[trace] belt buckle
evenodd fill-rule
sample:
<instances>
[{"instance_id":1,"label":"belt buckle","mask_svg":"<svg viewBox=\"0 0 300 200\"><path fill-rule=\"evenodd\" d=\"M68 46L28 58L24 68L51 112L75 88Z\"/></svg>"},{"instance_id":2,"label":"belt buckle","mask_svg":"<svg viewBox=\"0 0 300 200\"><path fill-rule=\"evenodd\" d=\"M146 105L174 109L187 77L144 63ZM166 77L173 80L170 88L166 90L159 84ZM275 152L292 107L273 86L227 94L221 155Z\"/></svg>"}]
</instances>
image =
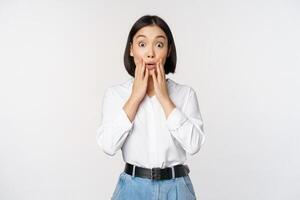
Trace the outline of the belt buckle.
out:
<instances>
[{"instance_id":1,"label":"belt buckle","mask_svg":"<svg viewBox=\"0 0 300 200\"><path fill-rule=\"evenodd\" d=\"M157 168L152 168L151 171L151 179L157 180L161 178L161 174L159 173L160 171L159 172L160 168L156 167Z\"/></svg>"}]
</instances>

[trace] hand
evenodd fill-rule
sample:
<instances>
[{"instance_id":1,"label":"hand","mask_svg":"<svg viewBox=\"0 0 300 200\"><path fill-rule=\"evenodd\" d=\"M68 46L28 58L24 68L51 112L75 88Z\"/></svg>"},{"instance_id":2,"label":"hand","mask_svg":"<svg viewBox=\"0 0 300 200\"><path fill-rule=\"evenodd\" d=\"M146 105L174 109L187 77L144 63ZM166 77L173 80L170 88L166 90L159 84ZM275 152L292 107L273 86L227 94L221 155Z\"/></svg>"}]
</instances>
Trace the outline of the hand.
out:
<instances>
[{"instance_id":1,"label":"hand","mask_svg":"<svg viewBox=\"0 0 300 200\"><path fill-rule=\"evenodd\" d=\"M164 67L162 63L162 62L161 58L159 62L158 61L156 68L157 74L156 76L155 70L151 70L150 73L151 76L153 80L155 93L157 98L161 104L164 110L166 117L168 117L168 116L175 107L174 103L171 100L168 93L168 89L166 80L165 75Z\"/></svg>"},{"instance_id":2,"label":"hand","mask_svg":"<svg viewBox=\"0 0 300 200\"><path fill-rule=\"evenodd\" d=\"M143 59L141 59L139 63L136 65L135 72L135 76L132 88L132 91L131 98L139 102L141 102L145 96L147 89L148 80L149 74L149 70L145 67L145 63Z\"/></svg>"},{"instance_id":3,"label":"hand","mask_svg":"<svg viewBox=\"0 0 300 200\"><path fill-rule=\"evenodd\" d=\"M141 101L142 101L145 96L148 82L149 73L148 69L146 69L144 61L141 59L139 63L136 65L135 72L135 76L132 88L132 92L131 95L124 105L123 108L127 115L130 121L133 122L133 121L135 117Z\"/></svg>"}]
</instances>

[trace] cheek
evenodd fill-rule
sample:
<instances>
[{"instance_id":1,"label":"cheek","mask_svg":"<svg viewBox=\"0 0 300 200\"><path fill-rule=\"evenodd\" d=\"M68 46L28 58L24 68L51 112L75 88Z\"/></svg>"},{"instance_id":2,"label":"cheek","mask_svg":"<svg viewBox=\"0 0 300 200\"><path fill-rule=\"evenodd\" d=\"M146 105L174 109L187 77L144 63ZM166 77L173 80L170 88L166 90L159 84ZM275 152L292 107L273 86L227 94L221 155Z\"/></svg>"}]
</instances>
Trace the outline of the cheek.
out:
<instances>
[{"instance_id":1,"label":"cheek","mask_svg":"<svg viewBox=\"0 0 300 200\"><path fill-rule=\"evenodd\" d=\"M141 57L145 52L145 50L141 48L134 46L132 51L134 55L134 56L139 57Z\"/></svg>"},{"instance_id":2,"label":"cheek","mask_svg":"<svg viewBox=\"0 0 300 200\"><path fill-rule=\"evenodd\" d=\"M134 61L136 65L140 63L142 58L138 56L134 56Z\"/></svg>"},{"instance_id":3,"label":"cheek","mask_svg":"<svg viewBox=\"0 0 300 200\"><path fill-rule=\"evenodd\" d=\"M167 52L165 51L161 52L158 54L158 57L162 59L163 61L166 60L167 56Z\"/></svg>"},{"instance_id":4,"label":"cheek","mask_svg":"<svg viewBox=\"0 0 300 200\"><path fill-rule=\"evenodd\" d=\"M162 60L162 64L165 65L167 58L166 56L162 57L158 58L160 59L161 58Z\"/></svg>"},{"instance_id":5,"label":"cheek","mask_svg":"<svg viewBox=\"0 0 300 200\"><path fill-rule=\"evenodd\" d=\"M143 58L142 54L143 56L142 52L138 51L134 50L136 51L133 51L133 53L134 57L133 55L135 62L141 60L139 59Z\"/></svg>"},{"instance_id":6,"label":"cheek","mask_svg":"<svg viewBox=\"0 0 300 200\"><path fill-rule=\"evenodd\" d=\"M141 56L139 56L135 55L134 58L134 62L136 66L140 65L143 59Z\"/></svg>"}]
</instances>

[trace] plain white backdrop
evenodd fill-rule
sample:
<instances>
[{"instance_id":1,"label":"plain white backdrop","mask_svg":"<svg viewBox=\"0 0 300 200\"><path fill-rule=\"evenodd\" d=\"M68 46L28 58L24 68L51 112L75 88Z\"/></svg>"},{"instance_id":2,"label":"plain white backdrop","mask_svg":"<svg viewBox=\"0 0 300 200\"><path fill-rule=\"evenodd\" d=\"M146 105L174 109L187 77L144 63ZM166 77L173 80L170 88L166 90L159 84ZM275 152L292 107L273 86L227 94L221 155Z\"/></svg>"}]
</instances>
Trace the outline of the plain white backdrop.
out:
<instances>
[{"instance_id":1,"label":"plain white backdrop","mask_svg":"<svg viewBox=\"0 0 300 200\"><path fill-rule=\"evenodd\" d=\"M203 116L206 142L198 154L189 157L187 162L191 170L190 176L199 200L298 200L300 196L299 188L300 184L300 130L299 126L300 112L300 78L300 2L295 0L257 1L220 0L184 1L106 1L86 0L68 1L0 0L0 200L105 200L110 198L124 165L120 151L112 158L100 150L96 142L96 129L100 122L101 104L103 93L106 87L126 81L129 77L123 66L123 54L129 29L138 18L145 14L156 14L166 20L172 30L177 47L178 61L176 74L168 76L180 83L192 86L197 92L200 108Z\"/></svg>"}]
</instances>

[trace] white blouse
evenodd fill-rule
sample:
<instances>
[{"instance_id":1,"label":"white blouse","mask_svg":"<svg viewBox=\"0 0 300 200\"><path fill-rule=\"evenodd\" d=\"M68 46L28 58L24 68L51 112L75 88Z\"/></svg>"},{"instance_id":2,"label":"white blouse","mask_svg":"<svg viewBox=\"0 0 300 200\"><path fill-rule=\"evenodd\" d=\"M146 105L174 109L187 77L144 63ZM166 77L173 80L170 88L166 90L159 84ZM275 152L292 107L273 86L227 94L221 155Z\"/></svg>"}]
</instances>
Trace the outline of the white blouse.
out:
<instances>
[{"instance_id":1,"label":"white blouse","mask_svg":"<svg viewBox=\"0 0 300 200\"><path fill-rule=\"evenodd\" d=\"M146 95L140 104L134 120L131 123L123 107L131 94L134 78L130 78L126 82L108 87L105 92L102 103L102 121L97 130L97 142L103 151L107 154L113 156L121 148L124 161L142 167L151 168L158 167L163 168L173 166L179 164L183 164L186 160L186 152L192 155L198 152L205 141L205 137L203 127L203 123L195 91L189 86L179 84L167 77L167 83L169 95L176 107L172 111L166 120L164 110L155 95L151 97Z\"/></svg>"}]
</instances>

